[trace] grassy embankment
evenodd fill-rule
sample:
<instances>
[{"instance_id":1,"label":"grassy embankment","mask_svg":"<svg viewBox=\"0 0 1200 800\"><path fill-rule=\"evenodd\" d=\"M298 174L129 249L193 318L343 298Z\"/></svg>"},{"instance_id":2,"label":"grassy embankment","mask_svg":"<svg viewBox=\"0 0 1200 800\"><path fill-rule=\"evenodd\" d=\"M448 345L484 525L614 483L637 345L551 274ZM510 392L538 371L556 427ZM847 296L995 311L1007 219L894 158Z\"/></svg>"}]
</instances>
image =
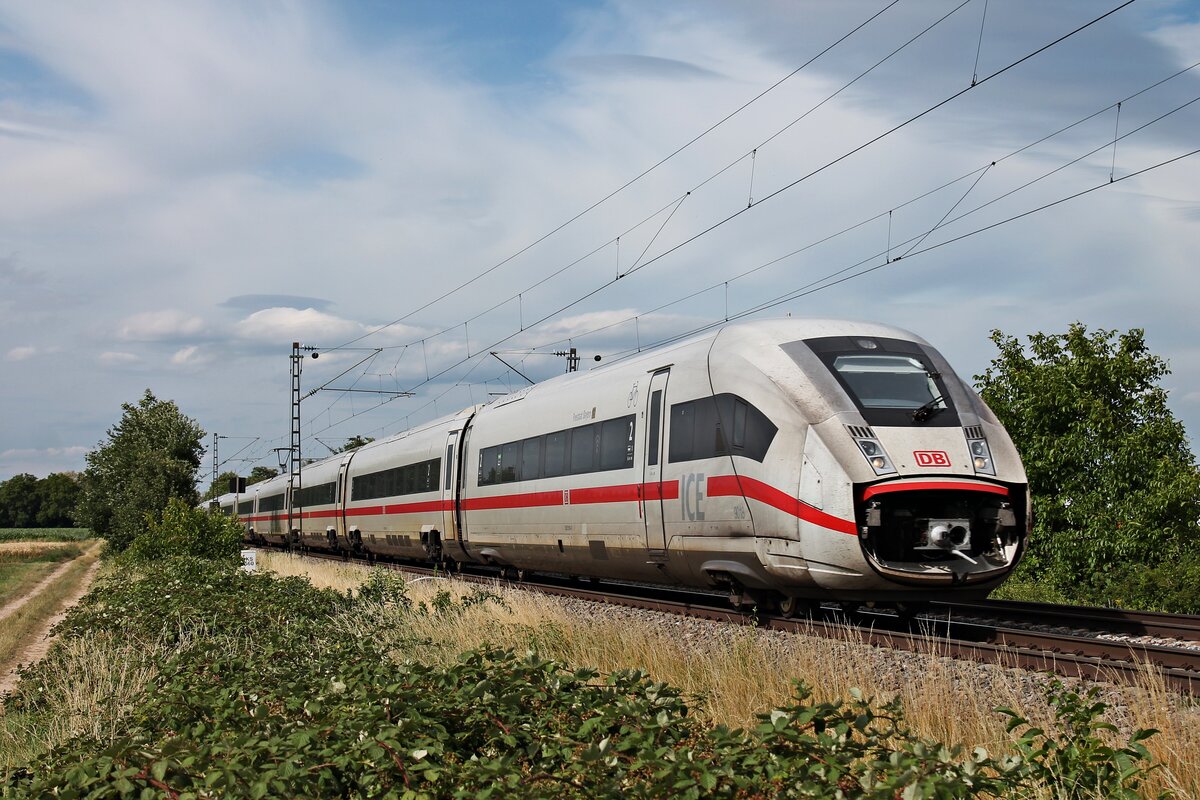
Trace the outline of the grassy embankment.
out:
<instances>
[{"instance_id":1,"label":"grassy embankment","mask_svg":"<svg viewBox=\"0 0 1200 800\"><path fill-rule=\"evenodd\" d=\"M398 587L393 573L270 555L261 564L281 574L303 574L324 593L294 580L239 576L198 564L115 571L71 616L55 649L26 677L0 717L0 784L15 797L36 797L81 781L112 796L135 796L142 791L295 795L377 796L385 788L418 796L671 797L826 796L836 783L854 797L891 798L933 780L912 797L1000 797L1036 800L1081 800L1112 796L1114 753L1130 753L1141 797L1169 788L1182 797L1200 796L1200 715L1148 675L1138 685L1105 691L1114 732L1096 728L1090 699L1040 692L1041 677L950 661L933 652L911 657L868 650L849 629L837 640L674 621L636 612L592 613L587 607L530 592L423 578ZM1146 725L1162 731L1143 743L1159 767L1148 773L1126 737ZM1020 735L1051 749L1027 754L1029 768L989 757L1015 753ZM985 789L961 763L978 744L992 752L979 767L992 783ZM1050 733L1007 732L1001 704ZM487 654L486 647L535 651L555 663ZM902 705L858 704L856 688L882 702L897 696ZM794 679L809 683L813 694L796 698ZM626 668L646 669L650 678L631 677ZM904 708L901 729L886 721ZM886 782L866 792L866 780Z\"/></svg>"},{"instance_id":2,"label":"grassy embankment","mask_svg":"<svg viewBox=\"0 0 1200 800\"><path fill-rule=\"evenodd\" d=\"M939 741L986 747L992 753L1012 752L1013 737L995 708L1010 707L1037 726L1054 729L1054 712L1039 689L1048 679L1016 669L987 669L941 656L936 645L918 657L896 652L892 661L864 645L856 632L848 628L839 639L713 626L713 636L698 639L695 633L654 616L581 616L555 598L531 592L495 588L503 603L476 604L459 614L430 614L397 620L394 629L421 644L405 654L427 663L450 664L460 652L485 645L523 649L531 646L547 657L573 664L593 665L606 674L623 669L641 669L699 699L701 708L714 723L737 727L754 726L756 712L786 703L795 679L809 684L820 702L849 697L855 687L871 698L901 698L907 723L917 735ZM1149 670L1133 685L1115 683L1105 691L1109 721L1124 733L1140 728L1160 731L1144 744L1162 767L1153 774L1152 786L1200 799L1200 705L1172 694ZM349 591L361 585L369 571L358 565L306 559L275 552L259 552L259 567L284 575L303 575L317 586ZM407 586L414 603L435 604L438 594L448 592L455 601L479 591L474 585L447 579L417 580ZM341 623L352 628L363 622L348 617Z\"/></svg>"}]
</instances>

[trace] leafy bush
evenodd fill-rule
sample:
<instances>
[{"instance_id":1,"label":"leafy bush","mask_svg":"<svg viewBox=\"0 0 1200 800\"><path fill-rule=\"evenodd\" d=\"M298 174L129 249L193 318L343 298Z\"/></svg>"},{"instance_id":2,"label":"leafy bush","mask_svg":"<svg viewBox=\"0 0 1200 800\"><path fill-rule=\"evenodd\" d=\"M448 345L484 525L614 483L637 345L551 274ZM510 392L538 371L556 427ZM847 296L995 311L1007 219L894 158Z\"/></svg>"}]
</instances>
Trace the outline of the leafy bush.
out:
<instances>
[{"instance_id":1,"label":"leafy bush","mask_svg":"<svg viewBox=\"0 0 1200 800\"><path fill-rule=\"evenodd\" d=\"M1095 787L1120 798L1137 789L1148 771L1141 731L1122 749L1103 744L1102 704L1064 691L1055 695L1062 737L1029 728L1018 741L1018 757L1003 758L923 739L908 730L898 701L879 705L857 694L844 701L816 703L807 687L797 686L791 704L764 714L750 731L714 727L694 713L680 691L633 670L608 674L502 650L469 651L447 668L394 660L378 631L338 624L349 616L373 614L385 602L399 621L410 615L460 613L470 605L494 601L486 592L457 600L442 592L428 605L410 603L399 577L380 571L357 597L314 588L303 579L244 573L229 564L179 556L123 569L99 585L63 623L64 642L96 635L172 643L158 649L157 676L136 708L127 708L103 743L81 735L0 779L0 797L248 797L571 798L919 798L1028 797L1036 787ZM52 714L55 699L38 693L27 681L9 702L8 713ZM1012 730L1030 725L1010 712Z\"/></svg>"},{"instance_id":2,"label":"leafy bush","mask_svg":"<svg viewBox=\"0 0 1200 800\"><path fill-rule=\"evenodd\" d=\"M1127 608L1136 608L1186 614L1200 614L1200 556L1194 554L1149 567L1128 569L1110 577L1108 581L1097 593L1099 602Z\"/></svg>"},{"instance_id":3,"label":"leafy bush","mask_svg":"<svg viewBox=\"0 0 1200 800\"><path fill-rule=\"evenodd\" d=\"M162 512L160 521L148 516L146 528L131 541L123 556L131 561L151 561L173 556L187 556L216 560L237 560L242 544L243 526L233 517L194 508L181 499L175 498L169 501Z\"/></svg>"},{"instance_id":4,"label":"leafy bush","mask_svg":"<svg viewBox=\"0 0 1200 800\"><path fill-rule=\"evenodd\" d=\"M278 578L269 574L244 572L233 564L190 557L176 557L138 565L136 571L128 566L98 580L92 591L68 613L55 632L68 637L85 636L93 632L107 631L133 638L156 640L164 636L174 643L202 633L210 638L271 637L279 628L308 627L328 621L331 615L350 606L352 600L336 591L316 588L300 577Z\"/></svg>"},{"instance_id":5,"label":"leafy bush","mask_svg":"<svg viewBox=\"0 0 1200 800\"><path fill-rule=\"evenodd\" d=\"M1024 728L1015 745L1025 761L1025 771L1033 780L1052 789L1057 800L1088 800L1101 797L1117 800L1138 800L1145 777L1154 769L1150 754L1142 743L1158 731L1140 729L1133 732L1124 746L1116 747L1106 742L1103 732L1116 733L1116 727L1101 720L1107 705L1097 700L1098 690L1093 686L1082 694L1067 688L1056 679L1046 690L1046 699L1054 709L1060 738L1056 739L1010 709L998 709L1010 718L1007 726L1009 733Z\"/></svg>"}]
</instances>

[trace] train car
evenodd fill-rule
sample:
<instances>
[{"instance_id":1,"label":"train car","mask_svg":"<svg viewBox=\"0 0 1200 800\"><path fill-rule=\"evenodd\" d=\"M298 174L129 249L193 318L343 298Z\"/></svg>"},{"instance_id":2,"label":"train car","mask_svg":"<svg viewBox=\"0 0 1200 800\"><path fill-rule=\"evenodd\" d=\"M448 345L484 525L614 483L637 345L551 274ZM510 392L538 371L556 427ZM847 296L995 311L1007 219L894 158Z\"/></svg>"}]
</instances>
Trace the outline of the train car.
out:
<instances>
[{"instance_id":1,"label":"train car","mask_svg":"<svg viewBox=\"0 0 1200 800\"><path fill-rule=\"evenodd\" d=\"M1028 518L1027 481L1012 442L986 406L927 342L910 333L882 325L824 320L781 320L731 325L684 342L583 373L556 378L495 402L475 415L469 427L462 497L463 547L472 560L529 569L694 585L724 586L762 603L779 594L786 606L804 599L898 602L934 599L947 591L983 596L1010 572L1022 553Z\"/></svg>"},{"instance_id":2,"label":"train car","mask_svg":"<svg viewBox=\"0 0 1200 800\"><path fill-rule=\"evenodd\" d=\"M207 508L218 512L227 516L232 516L236 514L236 508L237 494L227 493L200 504L199 508Z\"/></svg>"},{"instance_id":3,"label":"train car","mask_svg":"<svg viewBox=\"0 0 1200 800\"><path fill-rule=\"evenodd\" d=\"M1029 489L1017 452L996 417L928 342L899 328L862 322L792 319L735 324L582 373L565 375L305 468L298 497L288 498L286 476L254 486L253 536L286 544L289 502L301 544L391 557L491 565L499 568L728 589L739 601L795 609L802 603L823 600L911 605L951 594L984 596L1010 573L1022 555L1029 524Z\"/></svg>"},{"instance_id":4,"label":"train car","mask_svg":"<svg viewBox=\"0 0 1200 800\"><path fill-rule=\"evenodd\" d=\"M293 542L303 547L336 552L339 548L337 536L337 521L339 516L337 498L338 463L341 459L335 457L304 465L292 495L292 520Z\"/></svg>"},{"instance_id":5,"label":"train car","mask_svg":"<svg viewBox=\"0 0 1200 800\"><path fill-rule=\"evenodd\" d=\"M249 534L252 540L272 545L289 546L293 544L292 530L289 526L289 476L281 475L248 487L247 495L253 495L253 514L241 517L249 526Z\"/></svg>"},{"instance_id":6,"label":"train car","mask_svg":"<svg viewBox=\"0 0 1200 800\"><path fill-rule=\"evenodd\" d=\"M473 407L395 436L367 444L351 452L341 466L345 521L344 545L373 554L401 558L440 559L445 542L456 541L455 507L457 466L460 433L478 408ZM466 556L460 552L455 558L460 560Z\"/></svg>"}]
</instances>

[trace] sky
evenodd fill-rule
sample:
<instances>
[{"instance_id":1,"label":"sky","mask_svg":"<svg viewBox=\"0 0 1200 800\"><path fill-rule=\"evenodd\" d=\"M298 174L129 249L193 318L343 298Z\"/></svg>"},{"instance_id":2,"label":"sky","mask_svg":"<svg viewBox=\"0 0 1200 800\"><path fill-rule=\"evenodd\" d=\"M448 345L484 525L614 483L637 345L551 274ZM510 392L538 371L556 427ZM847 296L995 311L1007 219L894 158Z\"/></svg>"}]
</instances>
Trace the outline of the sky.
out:
<instances>
[{"instance_id":1,"label":"sky","mask_svg":"<svg viewBox=\"0 0 1200 800\"><path fill-rule=\"evenodd\" d=\"M1200 2L1139 0L1072 34L1123 1L870 0L435 2L45 2L0 2L0 478L83 469L86 455L146 389L174 403L219 442L221 471L277 465L275 449L289 444L291 342L315 347L322 357L303 361L303 455L321 457L353 435L380 437L526 385L489 350L535 381L564 371L556 350L577 346L585 368L726 319L788 315L881 321L914 331L933 343L969 381L997 355L989 334L1063 333L1076 320L1091 329L1143 329L1151 350L1169 362L1169 403L1196 445L1200 431L1200 268L1200 99L1200 21Z\"/></svg>"}]
</instances>

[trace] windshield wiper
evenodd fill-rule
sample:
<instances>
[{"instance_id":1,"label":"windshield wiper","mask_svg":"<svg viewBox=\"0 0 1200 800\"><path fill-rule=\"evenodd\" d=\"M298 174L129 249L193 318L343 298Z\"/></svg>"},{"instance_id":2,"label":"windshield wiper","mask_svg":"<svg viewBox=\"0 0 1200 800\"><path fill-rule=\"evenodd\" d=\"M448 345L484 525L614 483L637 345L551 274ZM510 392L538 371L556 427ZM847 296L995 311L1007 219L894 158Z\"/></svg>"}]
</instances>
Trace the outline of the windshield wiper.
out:
<instances>
[{"instance_id":1,"label":"windshield wiper","mask_svg":"<svg viewBox=\"0 0 1200 800\"><path fill-rule=\"evenodd\" d=\"M913 421L917 423L925 422L938 412L944 410L945 406L938 406L943 400L943 395L938 395L913 411L912 416Z\"/></svg>"}]
</instances>

